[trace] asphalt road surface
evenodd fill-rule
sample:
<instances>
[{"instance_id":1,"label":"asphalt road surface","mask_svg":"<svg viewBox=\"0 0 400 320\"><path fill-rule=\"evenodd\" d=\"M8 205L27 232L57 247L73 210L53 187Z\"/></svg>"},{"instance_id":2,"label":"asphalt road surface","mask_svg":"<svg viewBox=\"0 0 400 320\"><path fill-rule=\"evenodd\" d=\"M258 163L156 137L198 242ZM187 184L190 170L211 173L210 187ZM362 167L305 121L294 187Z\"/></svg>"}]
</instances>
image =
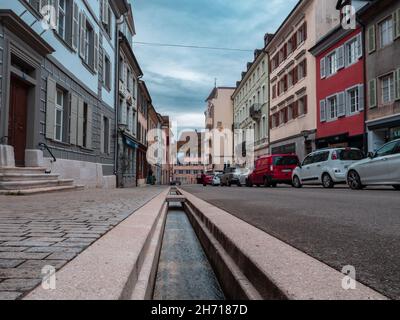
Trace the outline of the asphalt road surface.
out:
<instances>
[{"instance_id":1,"label":"asphalt road surface","mask_svg":"<svg viewBox=\"0 0 400 320\"><path fill-rule=\"evenodd\" d=\"M257 188L235 187L227 188L195 185L181 187L185 190L249 223L338 270L347 265L355 266L357 280L369 286L392 299L400 299L400 192L387 188L353 191L343 187L339 187L329 190L317 187L306 187L299 189L283 186L275 189L269 188Z\"/></svg>"}]
</instances>

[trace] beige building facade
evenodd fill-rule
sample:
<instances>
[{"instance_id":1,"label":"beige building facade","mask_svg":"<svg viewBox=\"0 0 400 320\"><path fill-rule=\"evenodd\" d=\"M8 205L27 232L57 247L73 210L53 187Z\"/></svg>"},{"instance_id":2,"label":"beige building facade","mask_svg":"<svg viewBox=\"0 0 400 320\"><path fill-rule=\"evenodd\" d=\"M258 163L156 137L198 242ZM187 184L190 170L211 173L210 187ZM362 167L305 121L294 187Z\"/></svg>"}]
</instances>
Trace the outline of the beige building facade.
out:
<instances>
[{"instance_id":1,"label":"beige building facade","mask_svg":"<svg viewBox=\"0 0 400 320\"><path fill-rule=\"evenodd\" d=\"M209 137L205 137L208 148L205 149L205 156L208 163L207 170L214 170L219 171L224 169L225 165L232 164L233 162L233 146L232 142L233 136L228 133L232 133L233 125L233 105L232 96L236 88L228 87L215 87L207 99L207 108L205 112L206 129L214 133ZM225 143L221 143L222 139Z\"/></svg>"},{"instance_id":2,"label":"beige building facade","mask_svg":"<svg viewBox=\"0 0 400 320\"><path fill-rule=\"evenodd\" d=\"M271 154L286 153L296 153L302 159L315 148L317 110L316 103L316 70L315 59L309 51L319 39L340 23L339 11L335 7L337 2L329 0L300 0L290 14L277 31L273 38L268 44L266 49L269 55L271 68L270 75L270 150Z\"/></svg>"}]
</instances>

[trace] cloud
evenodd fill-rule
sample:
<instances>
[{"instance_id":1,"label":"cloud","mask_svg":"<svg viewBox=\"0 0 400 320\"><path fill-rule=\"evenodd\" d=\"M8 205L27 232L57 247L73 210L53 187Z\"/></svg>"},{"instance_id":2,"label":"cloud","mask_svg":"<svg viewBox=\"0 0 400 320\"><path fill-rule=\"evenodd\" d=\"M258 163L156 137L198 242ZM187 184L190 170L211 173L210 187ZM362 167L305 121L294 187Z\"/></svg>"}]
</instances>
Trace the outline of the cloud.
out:
<instances>
[{"instance_id":1,"label":"cloud","mask_svg":"<svg viewBox=\"0 0 400 320\"><path fill-rule=\"evenodd\" d=\"M154 105L159 112L170 115L188 127L204 127L204 112L206 105L204 101L214 86L215 77L219 86L234 86L248 62L253 60L253 52L226 51L146 46L135 43L140 42L163 43L236 48L253 50L263 46L263 39L266 32L273 33L279 26L294 6L298 0L171 0L134 0L133 7L137 34L134 39L134 52L137 56L145 75L144 79L152 96Z\"/></svg>"}]
</instances>

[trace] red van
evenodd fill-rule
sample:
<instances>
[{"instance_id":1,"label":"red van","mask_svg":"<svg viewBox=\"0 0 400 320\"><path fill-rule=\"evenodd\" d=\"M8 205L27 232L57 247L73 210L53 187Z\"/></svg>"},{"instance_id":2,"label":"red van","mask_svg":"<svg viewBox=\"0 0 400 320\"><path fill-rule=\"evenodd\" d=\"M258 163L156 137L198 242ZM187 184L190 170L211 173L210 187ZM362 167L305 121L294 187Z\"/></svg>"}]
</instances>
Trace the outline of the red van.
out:
<instances>
[{"instance_id":1,"label":"red van","mask_svg":"<svg viewBox=\"0 0 400 320\"><path fill-rule=\"evenodd\" d=\"M251 187L254 185L258 186L275 187L280 183L285 184L292 184L292 172L300 163L297 155L293 154L277 154L273 155L270 155L259 158L255 163L255 167L253 171L249 176L247 180L247 186Z\"/></svg>"}]
</instances>

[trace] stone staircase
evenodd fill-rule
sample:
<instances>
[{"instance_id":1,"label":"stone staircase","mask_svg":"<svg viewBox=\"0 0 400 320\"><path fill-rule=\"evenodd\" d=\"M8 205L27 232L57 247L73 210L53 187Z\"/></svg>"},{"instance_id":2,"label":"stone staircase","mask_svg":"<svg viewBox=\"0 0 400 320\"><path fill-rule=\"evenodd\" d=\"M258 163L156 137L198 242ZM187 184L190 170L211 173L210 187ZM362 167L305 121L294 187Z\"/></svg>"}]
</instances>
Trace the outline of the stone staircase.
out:
<instances>
[{"instance_id":1,"label":"stone staircase","mask_svg":"<svg viewBox=\"0 0 400 320\"><path fill-rule=\"evenodd\" d=\"M45 168L40 168L14 167L8 168L2 167L0 170L0 195L27 195L60 191L75 190L79 187L74 185L74 180L70 179L60 179L58 174L47 174Z\"/></svg>"}]
</instances>

